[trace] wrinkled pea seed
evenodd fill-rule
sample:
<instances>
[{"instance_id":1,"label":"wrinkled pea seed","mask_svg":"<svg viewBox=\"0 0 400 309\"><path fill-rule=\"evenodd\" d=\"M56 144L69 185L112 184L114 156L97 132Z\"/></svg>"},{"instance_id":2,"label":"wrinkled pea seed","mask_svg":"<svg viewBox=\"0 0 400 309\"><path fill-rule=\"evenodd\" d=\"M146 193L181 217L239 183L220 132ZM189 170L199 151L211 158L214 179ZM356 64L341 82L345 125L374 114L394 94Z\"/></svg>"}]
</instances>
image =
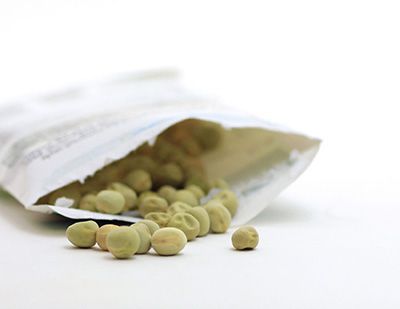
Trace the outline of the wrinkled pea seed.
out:
<instances>
[{"instance_id":1,"label":"wrinkled pea seed","mask_svg":"<svg viewBox=\"0 0 400 309\"><path fill-rule=\"evenodd\" d=\"M91 220L89 221L78 222L69 226L66 231L66 235L68 239L71 243L77 247L82 248L89 248L95 245L96 241L96 233L99 228L96 222Z\"/></svg>"},{"instance_id":2,"label":"wrinkled pea seed","mask_svg":"<svg viewBox=\"0 0 400 309\"><path fill-rule=\"evenodd\" d=\"M122 194L116 191L110 190L103 190L98 193L96 197L96 209L102 213L115 214L121 213L123 209L125 204L125 200Z\"/></svg>"},{"instance_id":3,"label":"wrinkled pea seed","mask_svg":"<svg viewBox=\"0 0 400 309\"><path fill-rule=\"evenodd\" d=\"M230 225L231 221L231 216L229 212L225 206L220 202L215 200L211 200L206 204L204 206L210 218L210 227L212 232L217 233L222 233L226 232Z\"/></svg>"},{"instance_id":4,"label":"wrinkled pea seed","mask_svg":"<svg viewBox=\"0 0 400 309\"><path fill-rule=\"evenodd\" d=\"M191 185L186 186L185 189L191 191L197 198L199 201L203 196L204 198L205 194L204 192L199 186L191 184Z\"/></svg>"},{"instance_id":5,"label":"wrinkled pea seed","mask_svg":"<svg viewBox=\"0 0 400 309\"><path fill-rule=\"evenodd\" d=\"M136 169L138 170L134 170L128 174L125 178L125 183L132 188L137 192L143 192L151 189L152 185L151 175L146 171L142 169Z\"/></svg>"},{"instance_id":6,"label":"wrinkled pea seed","mask_svg":"<svg viewBox=\"0 0 400 309\"><path fill-rule=\"evenodd\" d=\"M160 197L151 196L144 199L141 204L140 204L138 209L141 216L144 217L149 213L154 212L166 212L168 207L168 202L164 199Z\"/></svg>"},{"instance_id":7,"label":"wrinkled pea seed","mask_svg":"<svg viewBox=\"0 0 400 309\"><path fill-rule=\"evenodd\" d=\"M137 200L137 196L134 190L131 189L131 188L124 184L119 182L115 182L110 184L107 188L109 190L113 190L118 192L124 196L125 202L124 206L123 211L126 211L134 209Z\"/></svg>"},{"instance_id":8,"label":"wrinkled pea seed","mask_svg":"<svg viewBox=\"0 0 400 309\"><path fill-rule=\"evenodd\" d=\"M162 228L156 231L151 238L151 242L152 246L156 252L160 255L166 256L175 255L179 253L186 245L187 241L185 234L180 230L176 228L170 227Z\"/></svg>"},{"instance_id":9,"label":"wrinkled pea seed","mask_svg":"<svg viewBox=\"0 0 400 309\"><path fill-rule=\"evenodd\" d=\"M172 203L173 201L173 197L176 192L176 190L174 187L167 185L163 185L165 186L160 187L158 191L158 195L162 197L168 201L168 203Z\"/></svg>"},{"instance_id":10,"label":"wrinkled pea seed","mask_svg":"<svg viewBox=\"0 0 400 309\"><path fill-rule=\"evenodd\" d=\"M96 212L97 211L96 206L96 194L91 193L87 193L89 194L84 195L80 201L79 202L79 207L77 208L84 210Z\"/></svg>"},{"instance_id":11,"label":"wrinkled pea seed","mask_svg":"<svg viewBox=\"0 0 400 309\"><path fill-rule=\"evenodd\" d=\"M210 229L210 219L208 214L204 207L198 206L190 208L187 212L188 213L192 215L192 216L196 218L200 225L200 229L198 237L199 236L203 236L207 235Z\"/></svg>"},{"instance_id":12,"label":"wrinkled pea seed","mask_svg":"<svg viewBox=\"0 0 400 309\"><path fill-rule=\"evenodd\" d=\"M120 227L119 226L112 224L105 224L98 229L96 235L96 241L98 245L102 250L107 251L108 251L106 240L108 233L112 232L111 231L116 229Z\"/></svg>"},{"instance_id":13,"label":"wrinkled pea seed","mask_svg":"<svg viewBox=\"0 0 400 309\"><path fill-rule=\"evenodd\" d=\"M140 244L140 238L138 232L134 229L130 227L123 226L109 232L106 239L106 244L108 249L112 254L115 257L119 259L126 259L134 255L138 251Z\"/></svg>"},{"instance_id":14,"label":"wrinkled pea seed","mask_svg":"<svg viewBox=\"0 0 400 309\"><path fill-rule=\"evenodd\" d=\"M212 199L218 200L228 209L232 217L235 215L238 207L238 202L236 194L232 191L228 190L222 190Z\"/></svg>"},{"instance_id":15,"label":"wrinkled pea seed","mask_svg":"<svg viewBox=\"0 0 400 309\"><path fill-rule=\"evenodd\" d=\"M159 196L156 192L150 191L146 191L141 193L140 193L139 197L137 201L137 206L141 204L146 198L151 196L155 197L159 197Z\"/></svg>"},{"instance_id":16,"label":"wrinkled pea seed","mask_svg":"<svg viewBox=\"0 0 400 309\"><path fill-rule=\"evenodd\" d=\"M138 254L142 254L146 253L150 250L151 246L151 236L149 228L144 224L133 224L132 223L131 228L135 229L138 233L140 238L140 245L136 253Z\"/></svg>"},{"instance_id":17,"label":"wrinkled pea seed","mask_svg":"<svg viewBox=\"0 0 400 309\"><path fill-rule=\"evenodd\" d=\"M198 206L199 204L197 197L190 191L188 190L177 190L174 196L173 195L173 200L174 202L178 201L183 202L192 206Z\"/></svg>"},{"instance_id":18,"label":"wrinkled pea seed","mask_svg":"<svg viewBox=\"0 0 400 309\"><path fill-rule=\"evenodd\" d=\"M240 227L233 233L232 238L232 244L235 249L239 250L254 249L258 244L259 240L259 236L255 228L251 226L243 226L241 227Z\"/></svg>"},{"instance_id":19,"label":"wrinkled pea seed","mask_svg":"<svg viewBox=\"0 0 400 309\"><path fill-rule=\"evenodd\" d=\"M168 224L168 227L174 227L179 229L184 232L188 241L190 241L194 239L199 235L200 229L200 225L196 218L191 215L191 214L179 212L172 216Z\"/></svg>"},{"instance_id":20,"label":"wrinkled pea seed","mask_svg":"<svg viewBox=\"0 0 400 309\"><path fill-rule=\"evenodd\" d=\"M193 207L183 202L178 202L180 201L172 203L168 208L166 212L172 216L177 213L180 212L185 212L192 208L194 208Z\"/></svg>"},{"instance_id":21,"label":"wrinkled pea seed","mask_svg":"<svg viewBox=\"0 0 400 309\"><path fill-rule=\"evenodd\" d=\"M138 222L135 224L142 224L147 226L151 235L153 235L155 231L159 229L160 228L158 224L155 222L151 220L146 220L146 219Z\"/></svg>"},{"instance_id":22,"label":"wrinkled pea seed","mask_svg":"<svg viewBox=\"0 0 400 309\"><path fill-rule=\"evenodd\" d=\"M168 223L171 218L171 215L168 214L163 212L150 212L152 213L148 213L145 217L146 220L150 220L153 221L158 224L160 228L166 227Z\"/></svg>"}]
</instances>

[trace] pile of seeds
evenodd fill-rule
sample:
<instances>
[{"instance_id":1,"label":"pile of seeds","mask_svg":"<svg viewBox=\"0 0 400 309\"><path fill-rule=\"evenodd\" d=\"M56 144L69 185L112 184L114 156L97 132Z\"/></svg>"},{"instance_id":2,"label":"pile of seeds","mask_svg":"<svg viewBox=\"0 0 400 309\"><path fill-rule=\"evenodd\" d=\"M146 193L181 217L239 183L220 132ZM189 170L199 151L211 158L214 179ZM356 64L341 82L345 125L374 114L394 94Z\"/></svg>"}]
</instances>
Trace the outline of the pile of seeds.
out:
<instances>
[{"instance_id":1,"label":"pile of seeds","mask_svg":"<svg viewBox=\"0 0 400 309\"><path fill-rule=\"evenodd\" d=\"M116 258L125 258L137 253L146 253L152 246L159 255L169 255L178 253L185 246L186 242L210 233L226 233L237 210L238 204L237 197L224 179L208 179L201 158L204 154L215 149L224 141L223 127L215 123L193 119L189 119L173 125L158 136L153 145L145 143L122 159L113 162L86 179L83 183L75 182L54 191L38 200L37 204L47 204L56 205L58 199L63 197L73 201L72 207L88 211L110 214L138 215L146 219L129 227L119 227L108 224L99 228L95 222L91 221L77 223L69 227L67 231L68 238L77 247L91 247L97 242L101 249L110 251Z\"/></svg>"},{"instance_id":2,"label":"pile of seeds","mask_svg":"<svg viewBox=\"0 0 400 309\"><path fill-rule=\"evenodd\" d=\"M126 259L131 257L136 254L146 254L152 247L159 256L169 256L178 254L186 245L188 240L192 239L199 235L200 227L200 222L190 215L185 213L181 213L181 217L168 227L160 228L158 224L150 220L143 220L129 226L119 226L112 224L107 224L100 227L93 221L87 221L75 223L68 227L66 234L69 241L78 248L90 248L97 244L103 251L109 251L116 259ZM243 226L236 230L231 237L233 247L238 250L254 249L258 245L259 237L257 232L252 226ZM200 218L208 223L210 227L210 221L207 215ZM185 219L185 215L189 215Z\"/></svg>"},{"instance_id":3,"label":"pile of seeds","mask_svg":"<svg viewBox=\"0 0 400 309\"><path fill-rule=\"evenodd\" d=\"M71 207L89 211L111 214L119 214L133 211L137 211L143 217L150 213L155 212L167 213L167 208L175 202L182 202L191 206L199 206L201 198L207 195L211 188L229 189L228 183L221 179L209 180L201 159L202 155L217 148L223 141L224 136L222 127L215 123L193 119L189 119L174 125L160 134L153 145L146 142L122 159L115 161L96 172L93 176L87 177L83 183L77 181L58 189L39 199L36 204L45 204L56 205L57 200L63 197L73 201ZM228 200L226 205L233 216L236 211L237 203ZM232 193L221 193L220 201L231 199ZM144 203L149 196L153 198Z\"/></svg>"}]
</instances>

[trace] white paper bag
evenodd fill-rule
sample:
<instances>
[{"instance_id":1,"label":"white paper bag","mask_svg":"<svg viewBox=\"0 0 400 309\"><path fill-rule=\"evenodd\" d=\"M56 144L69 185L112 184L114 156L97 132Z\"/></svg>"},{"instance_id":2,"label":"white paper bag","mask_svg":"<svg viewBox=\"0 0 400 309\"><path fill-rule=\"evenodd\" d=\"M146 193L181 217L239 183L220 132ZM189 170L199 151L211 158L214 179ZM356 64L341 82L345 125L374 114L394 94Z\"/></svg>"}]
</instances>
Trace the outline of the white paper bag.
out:
<instances>
[{"instance_id":1,"label":"white paper bag","mask_svg":"<svg viewBox=\"0 0 400 309\"><path fill-rule=\"evenodd\" d=\"M101 214L67 207L47 205L33 205L41 196L76 180L81 181L106 165L125 156L144 142L152 142L159 133L177 122L190 118L202 119L220 123L226 130L226 138L218 150L206 154L202 159L210 178L225 177L239 197L240 205L232 224L241 224L251 219L264 209L275 197L304 171L317 153L320 141L266 121L192 93L181 86L177 77L173 72L151 72L131 75L121 79L91 84L48 95L0 105L0 184L29 210L59 214L74 219L98 219L134 222L138 220L137 216Z\"/></svg>"}]
</instances>

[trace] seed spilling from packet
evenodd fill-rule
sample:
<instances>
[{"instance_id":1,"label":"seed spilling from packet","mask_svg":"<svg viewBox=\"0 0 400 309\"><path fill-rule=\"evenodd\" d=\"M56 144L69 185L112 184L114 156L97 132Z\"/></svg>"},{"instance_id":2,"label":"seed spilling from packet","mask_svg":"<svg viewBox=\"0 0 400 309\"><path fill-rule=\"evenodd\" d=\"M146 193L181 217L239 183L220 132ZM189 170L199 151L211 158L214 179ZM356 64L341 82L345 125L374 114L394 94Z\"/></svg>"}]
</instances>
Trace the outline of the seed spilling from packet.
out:
<instances>
[{"instance_id":1,"label":"seed spilling from packet","mask_svg":"<svg viewBox=\"0 0 400 309\"><path fill-rule=\"evenodd\" d=\"M145 143L122 159L113 162L86 179L84 183L75 182L57 190L40 199L40 203L56 204L58 198L64 197L73 201L72 207L94 212L130 215L132 211L145 219L130 226L104 225L99 228L94 221L79 222L72 225L67 229L67 236L71 243L78 247L89 248L97 244L103 251L108 251L118 259L127 259L136 254L145 254L152 248L160 255L175 255L182 251L187 242L211 233L226 233L238 208L238 200L236 194L229 188L229 184L223 179L209 180L201 159L202 155L216 149L222 141L224 136L222 127L215 123L193 119L188 119L169 128L159 135L153 145ZM238 250L255 247L255 237L256 233L247 228L235 233L233 244ZM210 191L216 192L215 196L208 196Z\"/></svg>"}]
</instances>

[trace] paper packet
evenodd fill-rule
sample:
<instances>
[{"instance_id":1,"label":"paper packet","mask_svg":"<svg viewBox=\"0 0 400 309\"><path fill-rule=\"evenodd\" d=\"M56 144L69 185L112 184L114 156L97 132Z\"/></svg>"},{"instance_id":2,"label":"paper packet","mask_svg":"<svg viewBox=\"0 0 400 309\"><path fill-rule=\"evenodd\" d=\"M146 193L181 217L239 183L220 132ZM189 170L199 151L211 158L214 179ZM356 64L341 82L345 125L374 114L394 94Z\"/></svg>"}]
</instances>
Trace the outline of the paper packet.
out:
<instances>
[{"instance_id":1,"label":"paper packet","mask_svg":"<svg viewBox=\"0 0 400 309\"><path fill-rule=\"evenodd\" d=\"M309 165L318 151L321 141L220 103L213 99L195 94L182 86L177 73L166 71L130 74L123 77L72 88L59 92L0 105L0 185L29 210L47 213L57 213L68 218L81 219L115 220L135 222L139 219L136 213L124 213L120 215L112 215L71 208L71 201L57 203L57 205L37 205L39 198L74 181L83 182L86 178L105 166L124 157L145 142L153 143L156 137L167 128L186 119L198 119L216 122L224 127L224 142L216 149L207 153L201 158L210 179L225 178L239 197L239 209L233 220L234 225L245 223L262 211L276 196L299 176Z\"/></svg>"}]
</instances>

